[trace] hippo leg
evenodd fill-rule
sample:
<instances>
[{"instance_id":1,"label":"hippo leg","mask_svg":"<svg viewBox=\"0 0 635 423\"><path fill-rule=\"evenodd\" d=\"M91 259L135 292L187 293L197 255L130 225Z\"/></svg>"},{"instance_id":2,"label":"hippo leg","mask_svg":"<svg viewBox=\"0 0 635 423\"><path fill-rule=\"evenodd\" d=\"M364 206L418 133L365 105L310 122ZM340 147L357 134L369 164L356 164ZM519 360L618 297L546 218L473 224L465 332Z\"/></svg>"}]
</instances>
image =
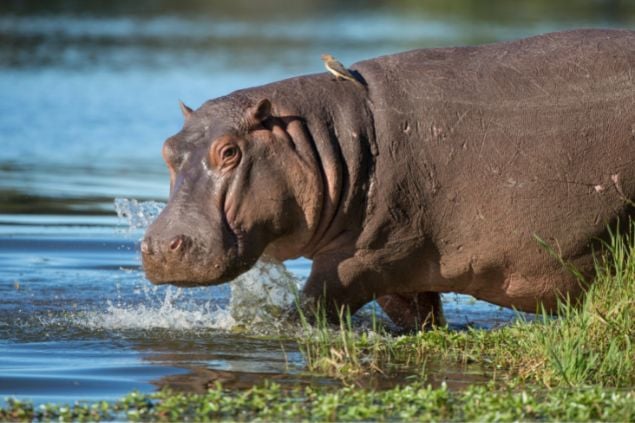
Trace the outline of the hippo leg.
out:
<instances>
[{"instance_id":1,"label":"hippo leg","mask_svg":"<svg viewBox=\"0 0 635 423\"><path fill-rule=\"evenodd\" d=\"M373 287L381 278L373 271L369 270L354 257L350 255L332 252L314 257L311 273L302 291L302 308L308 318L315 316L315 312L318 306L325 310L327 319L332 323L338 323L342 310L353 314L361 307L373 300Z\"/></svg>"},{"instance_id":2,"label":"hippo leg","mask_svg":"<svg viewBox=\"0 0 635 423\"><path fill-rule=\"evenodd\" d=\"M378 303L394 323L406 329L413 330L427 329L433 326L441 326L445 324L440 296L440 294L435 292L423 292L421 293L395 294L386 295L377 299Z\"/></svg>"},{"instance_id":3,"label":"hippo leg","mask_svg":"<svg viewBox=\"0 0 635 423\"><path fill-rule=\"evenodd\" d=\"M325 309L328 320L337 324L343 306L352 314L375 298L375 293L384 282L382 276L362 263L354 256L334 252L314 258L311 274L303 290L303 307L308 316L314 315L318 304ZM429 292L382 295L377 301L394 323L408 330L417 330L435 325L445 325L439 293Z\"/></svg>"}]
</instances>

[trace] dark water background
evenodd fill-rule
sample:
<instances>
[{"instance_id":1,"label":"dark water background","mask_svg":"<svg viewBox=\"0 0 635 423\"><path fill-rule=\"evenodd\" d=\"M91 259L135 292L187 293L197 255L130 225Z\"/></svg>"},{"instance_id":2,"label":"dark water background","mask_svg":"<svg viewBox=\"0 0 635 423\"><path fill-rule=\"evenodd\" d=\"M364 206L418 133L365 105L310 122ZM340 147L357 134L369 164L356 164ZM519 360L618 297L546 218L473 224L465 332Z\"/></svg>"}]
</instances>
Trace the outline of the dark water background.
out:
<instances>
[{"instance_id":1,"label":"dark water background","mask_svg":"<svg viewBox=\"0 0 635 423\"><path fill-rule=\"evenodd\" d=\"M177 104L178 98L197 108L205 100L239 89L305 73L322 72L319 54L329 51L345 63L413 48L484 43L575 27L635 27L635 3L624 1L536 1L520 3L503 1L380 1L364 2L306 1L301 2L251 1L212 2L196 1L2 1L0 7L0 397L13 395L41 402L115 398L135 389L146 392L165 385L198 392L215 379L238 389L270 378L283 383L336 383L306 373L301 355L293 343L232 333L226 310L230 293L229 286L186 291L151 287L140 270L136 243L141 235L115 216L114 198L166 201L169 177L159 155L163 139L179 130L182 121ZM491 326L510 318L512 313L466 299L446 296L448 314L455 327L470 324ZM311 263L299 260L288 265L299 278L306 277ZM448 369L443 377L461 382L469 377ZM144 214L152 210L142 207L127 211Z\"/></svg>"}]
</instances>

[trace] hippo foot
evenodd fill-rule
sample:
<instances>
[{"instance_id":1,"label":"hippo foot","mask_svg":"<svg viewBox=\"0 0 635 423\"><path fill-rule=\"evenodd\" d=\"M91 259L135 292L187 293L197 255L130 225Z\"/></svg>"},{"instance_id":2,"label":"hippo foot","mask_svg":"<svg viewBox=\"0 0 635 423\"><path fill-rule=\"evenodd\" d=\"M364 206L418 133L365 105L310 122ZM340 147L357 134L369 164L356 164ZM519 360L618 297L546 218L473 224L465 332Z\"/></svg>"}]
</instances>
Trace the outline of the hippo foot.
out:
<instances>
[{"instance_id":1,"label":"hippo foot","mask_svg":"<svg viewBox=\"0 0 635 423\"><path fill-rule=\"evenodd\" d=\"M400 294L393 294L383 296L377 299L378 303L395 324L409 331L416 331L424 329L429 329L434 326L443 326L445 322L442 309L440 294L435 292L422 292L424 293Z\"/></svg>"}]
</instances>

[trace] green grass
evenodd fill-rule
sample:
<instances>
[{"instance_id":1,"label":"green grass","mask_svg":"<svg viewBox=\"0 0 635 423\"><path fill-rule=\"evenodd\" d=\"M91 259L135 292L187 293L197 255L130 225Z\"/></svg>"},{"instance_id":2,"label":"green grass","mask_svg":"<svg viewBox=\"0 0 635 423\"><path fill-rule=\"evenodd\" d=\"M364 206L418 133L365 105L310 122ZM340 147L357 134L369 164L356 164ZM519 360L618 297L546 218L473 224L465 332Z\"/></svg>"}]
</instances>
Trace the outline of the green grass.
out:
<instances>
[{"instance_id":1,"label":"green grass","mask_svg":"<svg viewBox=\"0 0 635 423\"><path fill-rule=\"evenodd\" d=\"M353 329L351 315L342 308L339 314L339 327L333 327L327 322L324 305L318 307L313 320L313 324L310 324L300 310L302 331L299 337L299 347L310 371L317 372L346 380L370 372L382 373L390 370L391 362L385 358L393 356L392 343L387 341L386 333L378 323L374 314L372 316L372 325L369 331L359 332Z\"/></svg>"},{"instance_id":2,"label":"green grass","mask_svg":"<svg viewBox=\"0 0 635 423\"><path fill-rule=\"evenodd\" d=\"M453 392L444 387L436 389L411 385L378 392L352 387L333 389L305 388L285 391L278 385L273 384L244 391L226 391L219 385L203 395L170 393L166 391L151 395L131 394L113 404L103 402L70 406L47 405L35 408L29 403L12 401L6 409L0 409L0 420L22 421L31 420L92 421L102 420L163 421L206 421L215 420L250 421L256 419L264 421L297 420L328 421L376 420L432 420L455 421L478 420L495 421L546 420L585 421L591 420L632 421L635 417L635 391L623 392L595 388L580 390L559 389L550 391L538 390L534 388L495 390L487 386L474 386L460 392Z\"/></svg>"},{"instance_id":3,"label":"green grass","mask_svg":"<svg viewBox=\"0 0 635 423\"><path fill-rule=\"evenodd\" d=\"M426 363L451 360L456 363L479 363L503 379L537 383L546 386L579 387L593 385L608 387L632 387L635 382L635 223L631 222L628 232L623 234L613 232L601 252L596 255L596 278L581 304L573 305L566 301L561 302L557 318L543 314L536 322L518 321L511 325L495 330L471 329L462 332L439 328L409 336L393 337L378 328L366 333L355 333L350 326L350 317L342 312L340 328L335 330L329 327L319 315L315 327L305 326L305 335L298 341L310 369L349 381L363 373L390 371L395 368L421 369Z\"/></svg>"}]
</instances>

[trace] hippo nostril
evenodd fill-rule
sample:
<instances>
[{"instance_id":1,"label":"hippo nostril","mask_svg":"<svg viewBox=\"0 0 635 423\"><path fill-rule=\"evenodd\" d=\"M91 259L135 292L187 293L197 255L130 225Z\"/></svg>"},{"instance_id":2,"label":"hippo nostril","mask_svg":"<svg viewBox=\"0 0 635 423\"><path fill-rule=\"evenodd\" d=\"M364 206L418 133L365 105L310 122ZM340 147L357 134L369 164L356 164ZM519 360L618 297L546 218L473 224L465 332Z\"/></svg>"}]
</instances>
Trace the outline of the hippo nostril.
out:
<instances>
[{"instance_id":1,"label":"hippo nostril","mask_svg":"<svg viewBox=\"0 0 635 423\"><path fill-rule=\"evenodd\" d=\"M172 251L177 251L183 247L184 241L184 236L180 235L175 237L170 241L169 248Z\"/></svg>"}]
</instances>

